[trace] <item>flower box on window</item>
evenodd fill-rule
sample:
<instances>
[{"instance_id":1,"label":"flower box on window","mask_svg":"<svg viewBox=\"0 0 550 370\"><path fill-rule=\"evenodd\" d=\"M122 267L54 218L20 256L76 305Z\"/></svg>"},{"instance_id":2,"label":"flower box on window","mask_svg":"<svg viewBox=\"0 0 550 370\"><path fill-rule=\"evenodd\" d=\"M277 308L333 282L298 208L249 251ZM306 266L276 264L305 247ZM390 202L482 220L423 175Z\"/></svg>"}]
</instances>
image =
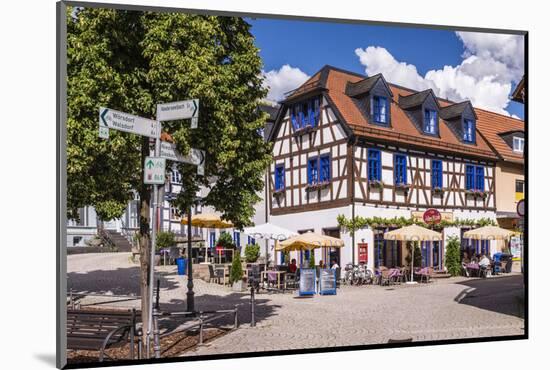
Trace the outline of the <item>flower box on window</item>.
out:
<instances>
[{"instance_id":1,"label":"flower box on window","mask_svg":"<svg viewBox=\"0 0 550 370\"><path fill-rule=\"evenodd\" d=\"M489 192L485 191L478 190L472 189L468 190L466 190L466 195L469 195L474 197L475 198L480 198L484 199L487 198Z\"/></svg>"},{"instance_id":2,"label":"flower box on window","mask_svg":"<svg viewBox=\"0 0 550 370\"><path fill-rule=\"evenodd\" d=\"M285 189L283 188L279 189L277 189L273 191L273 196L275 197L279 197L283 195L284 195L285 191Z\"/></svg>"},{"instance_id":3,"label":"flower box on window","mask_svg":"<svg viewBox=\"0 0 550 370\"><path fill-rule=\"evenodd\" d=\"M441 195L445 192L444 191L442 187L434 187L432 190L432 194L437 195Z\"/></svg>"},{"instance_id":4,"label":"flower box on window","mask_svg":"<svg viewBox=\"0 0 550 370\"><path fill-rule=\"evenodd\" d=\"M405 183L399 183L394 185L396 190L404 191L408 191L410 189L410 185Z\"/></svg>"},{"instance_id":5,"label":"flower box on window","mask_svg":"<svg viewBox=\"0 0 550 370\"><path fill-rule=\"evenodd\" d=\"M298 136L299 135L305 134L313 130L313 126L310 124L306 124L305 126L295 129L294 134L294 135Z\"/></svg>"},{"instance_id":6,"label":"flower box on window","mask_svg":"<svg viewBox=\"0 0 550 370\"><path fill-rule=\"evenodd\" d=\"M306 185L305 190L308 191L315 191L329 187L330 181L324 181L322 182L318 182Z\"/></svg>"},{"instance_id":7,"label":"flower box on window","mask_svg":"<svg viewBox=\"0 0 550 370\"><path fill-rule=\"evenodd\" d=\"M370 190L371 189L377 189L379 190L383 189L384 185L384 184L382 181L378 180L369 180L368 185Z\"/></svg>"}]
</instances>

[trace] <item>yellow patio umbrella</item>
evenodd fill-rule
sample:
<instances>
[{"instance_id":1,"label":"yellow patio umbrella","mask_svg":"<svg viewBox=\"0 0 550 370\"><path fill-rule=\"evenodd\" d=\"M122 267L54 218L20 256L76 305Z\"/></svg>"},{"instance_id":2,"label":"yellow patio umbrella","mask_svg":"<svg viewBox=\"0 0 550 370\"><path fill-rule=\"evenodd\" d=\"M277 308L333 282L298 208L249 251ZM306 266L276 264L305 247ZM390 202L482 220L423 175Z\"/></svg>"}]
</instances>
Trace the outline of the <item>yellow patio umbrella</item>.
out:
<instances>
[{"instance_id":1,"label":"yellow patio umbrella","mask_svg":"<svg viewBox=\"0 0 550 370\"><path fill-rule=\"evenodd\" d=\"M407 226L394 230L384 233L384 239L388 240L407 241L437 241L442 240L442 234L438 232L413 224L414 225ZM414 247L412 248L411 265L411 278L409 283L414 283L413 279L414 265Z\"/></svg>"},{"instance_id":2,"label":"yellow patio umbrella","mask_svg":"<svg viewBox=\"0 0 550 370\"><path fill-rule=\"evenodd\" d=\"M468 231L463 234L465 238L479 240L509 240L512 236L516 235L516 232L501 228L497 226L486 226Z\"/></svg>"},{"instance_id":3,"label":"yellow patio umbrella","mask_svg":"<svg viewBox=\"0 0 550 370\"><path fill-rule=\"evenodd\" d=\"M287 239L283 241L278 243L275 247L275 251L293 251L310 250L322 247L330 247L339 248L344 246L344 241L340 239L332 237L311 232L307 232Z\"/></svg>"},{"instance_id":4,"label":"yellow patio umbrella","mask_svg":"<svg viewBox=\"0 0 550 370\"><path fill-rule=\"evenodd\" d=\"M222 220L220 216L216 214L210 214L206 213L204 214L196 214L192 216L191 221L191 225L196 227L217 228L223 229L224 228L229 228L234 227L232 223L228 221ZM187 221L184 217L182 220L182 224L187 224Z\"/></svg>"}]
</instances>

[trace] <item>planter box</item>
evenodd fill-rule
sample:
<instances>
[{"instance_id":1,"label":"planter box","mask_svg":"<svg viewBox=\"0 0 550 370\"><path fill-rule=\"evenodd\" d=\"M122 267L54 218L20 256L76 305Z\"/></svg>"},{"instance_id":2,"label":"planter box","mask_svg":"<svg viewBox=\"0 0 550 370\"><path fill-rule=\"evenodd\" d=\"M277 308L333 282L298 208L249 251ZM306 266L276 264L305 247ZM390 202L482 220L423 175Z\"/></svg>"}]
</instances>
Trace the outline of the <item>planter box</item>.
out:
<instances>
[{"instance_id":1,"label":"planter box","mask_svg":"<svg viewBox=\"0 0 550 370\"><path fill-rule=\"evenodd\" d=\"M244 284L243 285L243 280L240 280L236 282L233 282L232 286L232 290L238 292L242 292Z\"/></svg>"}]
</instances>

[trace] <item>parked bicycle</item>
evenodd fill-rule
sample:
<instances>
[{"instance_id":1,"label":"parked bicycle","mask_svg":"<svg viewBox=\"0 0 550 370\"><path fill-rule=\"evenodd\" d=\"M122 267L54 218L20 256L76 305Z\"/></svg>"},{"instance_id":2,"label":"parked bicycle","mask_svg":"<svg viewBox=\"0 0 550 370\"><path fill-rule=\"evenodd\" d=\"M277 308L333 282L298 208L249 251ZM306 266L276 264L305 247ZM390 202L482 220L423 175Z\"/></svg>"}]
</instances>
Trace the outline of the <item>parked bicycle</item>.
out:
<instances>
[{"instance_id":1,"label":"parked bicycle","mask_svg":"<svg viewBox=\"0 0 550 370\"><path fill-rule=\"evenodd\" d=\"M359 286L357 285L372 284L373 282L374 276L373 272L369 269L367 267L364 263L357 265L347 264L345 268L345 272L343 282L347 285L354 285Z\"/></svg>"}]
</instances>

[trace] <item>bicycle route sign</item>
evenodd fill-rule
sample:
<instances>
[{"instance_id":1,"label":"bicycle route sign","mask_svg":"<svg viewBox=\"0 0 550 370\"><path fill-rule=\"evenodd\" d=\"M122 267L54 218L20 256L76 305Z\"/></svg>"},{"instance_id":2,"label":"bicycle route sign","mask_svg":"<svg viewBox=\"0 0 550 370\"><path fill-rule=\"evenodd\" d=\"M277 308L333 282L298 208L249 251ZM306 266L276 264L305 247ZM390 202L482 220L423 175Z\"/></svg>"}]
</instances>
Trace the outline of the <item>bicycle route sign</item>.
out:
<instances>
[{"instance_id":1,"label":"bicycle route sign","mask_svg":"<svg viewBox=\"0 0 550 370\"><path fill-rule=\"evenodd\" d=\"M165 165L166 159L161 157L149 157L149 156L145 158L144 167L144 184L161 185L165 184Z\"/></svg>"},{"instance_id":2,"label":"bicycle route sign","mask_svg":"<svg viewBox=\"0 0 550 370\"><path fill-rule=\"evenodd\" d=\"M121 131L154 138L160 138L161 126L159 121L152 120L127 113L104 107L100 107L99 112L99 137L106 139L109 139L109 129L113 129Z\"/></svg>"}]
</instances>

